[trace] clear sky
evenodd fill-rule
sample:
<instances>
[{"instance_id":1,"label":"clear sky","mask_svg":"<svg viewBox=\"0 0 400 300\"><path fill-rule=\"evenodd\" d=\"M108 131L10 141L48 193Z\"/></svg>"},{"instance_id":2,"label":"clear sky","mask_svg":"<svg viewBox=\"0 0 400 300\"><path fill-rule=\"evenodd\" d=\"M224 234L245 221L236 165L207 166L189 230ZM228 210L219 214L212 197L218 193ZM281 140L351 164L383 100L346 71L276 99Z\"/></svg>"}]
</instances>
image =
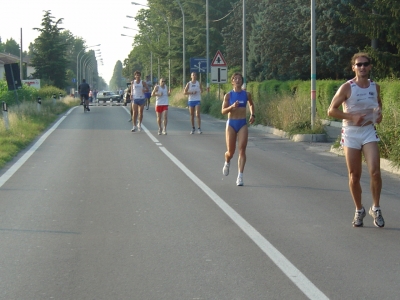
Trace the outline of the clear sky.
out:
<instances>
[{"instance_id":1,"label":"clear sky","mask_svg":"<svg viewBox=\"0 0 400 300\"><path fill-rule=\"evenodd\" d=\"M123 33L131 36L135 36L135 31L123 28L124 26L134 28L136 27L134 19L127 18L126 15L136 16L137 11L146 7L131 4L132 1L126 0L105 0L101 1L85 0L13 0L9 2L7 10L2 12L0 16L0 36L3 43L12 37L19 45L20 41L20 30L22 27L23 43L23 51L27 51L29 44L34 42L34 39L38 37L39 31L31 29L35 27L40 29L42 20L45 11L50 9L55 21L63 17L63 23L59 27L71 31L74 36L83 38L86 42L86 46L101 44L101 47L90 48L94 50L100 48L104 66L99 62L99 74L108 84L112 76L115 64L119 60L122 62L129 54L132 48L133 39L129 37L124 37L120 35ZM134 0L138 3L147 4L147 0Z\"/></svg>"}]
</instances>

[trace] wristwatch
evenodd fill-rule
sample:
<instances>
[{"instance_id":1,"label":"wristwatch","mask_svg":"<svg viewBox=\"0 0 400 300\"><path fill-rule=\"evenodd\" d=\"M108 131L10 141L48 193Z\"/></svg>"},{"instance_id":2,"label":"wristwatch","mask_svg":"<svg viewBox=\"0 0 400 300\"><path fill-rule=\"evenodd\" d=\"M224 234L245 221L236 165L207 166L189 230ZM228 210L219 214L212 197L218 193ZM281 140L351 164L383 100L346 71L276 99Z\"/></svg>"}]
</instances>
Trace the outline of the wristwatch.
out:
<instances>
[{"instance_id":1,"label":"wristwatch","mask_svg":"<svg viewBox=\"0 0 400 300\"><path fill-rule=\"evenodd\" d=\"M254 118L256 118L256 116L254 114L250 115Z\"/></svg>"}]
</instances>

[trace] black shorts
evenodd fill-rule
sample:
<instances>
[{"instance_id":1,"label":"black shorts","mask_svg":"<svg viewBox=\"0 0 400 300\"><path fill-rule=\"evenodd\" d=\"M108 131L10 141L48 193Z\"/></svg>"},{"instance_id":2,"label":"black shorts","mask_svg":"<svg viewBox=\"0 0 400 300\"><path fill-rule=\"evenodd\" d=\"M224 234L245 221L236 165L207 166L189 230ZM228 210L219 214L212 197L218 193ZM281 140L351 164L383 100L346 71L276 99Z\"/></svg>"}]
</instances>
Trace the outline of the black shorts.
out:
<instances>
[{"instance_id":1,"label":"black shorts","mask_svg":"<svg viewBox=\"0 0 400 300\"><path fill-rule=\"evenodd\" d=\"M83 99L88 100L89 98L88 94L81 94L81 99Z\"/></svg>"}]
</instances>

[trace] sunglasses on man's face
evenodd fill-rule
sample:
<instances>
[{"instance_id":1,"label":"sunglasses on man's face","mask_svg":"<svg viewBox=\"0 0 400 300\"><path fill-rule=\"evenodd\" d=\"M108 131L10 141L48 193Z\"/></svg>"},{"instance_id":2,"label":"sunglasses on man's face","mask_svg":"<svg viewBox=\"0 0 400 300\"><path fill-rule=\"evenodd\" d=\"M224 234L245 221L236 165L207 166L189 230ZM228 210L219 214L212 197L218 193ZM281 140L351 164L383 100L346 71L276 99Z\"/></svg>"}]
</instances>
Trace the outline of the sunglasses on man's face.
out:
<instances>
[{"instance_id":1,"label":"sunglasses on man's face","mask_svg":"<svg viewBox=\"0 0 400 300\"><path fill-rule=\"evenodd\" d=\"M361 63L356 63L355 66L360 67L362 66L367 67L370 65L370 62L359 62Z\"/></svg>"}]
</instances>

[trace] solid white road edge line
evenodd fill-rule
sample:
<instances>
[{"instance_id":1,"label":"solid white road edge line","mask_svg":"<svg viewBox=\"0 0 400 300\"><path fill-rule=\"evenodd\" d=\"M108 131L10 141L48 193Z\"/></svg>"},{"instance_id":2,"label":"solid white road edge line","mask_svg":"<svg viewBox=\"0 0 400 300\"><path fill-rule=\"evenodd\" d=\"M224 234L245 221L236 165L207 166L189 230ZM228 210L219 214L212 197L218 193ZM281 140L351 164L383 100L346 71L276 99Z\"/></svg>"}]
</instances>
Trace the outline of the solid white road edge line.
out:
<instances>
[{"instance_id":1,"label":"solid white road edge line","mask_svg":"<svg viewBox=\"0 0 400 300\"><path fill-rule=\"evenodd\" d=\"M40 146L47 138L62 122L72 111L74 109L78 107L76 106L72 108L62 117L44 134L42 136L17 162L0 177L0 189L8 180L8 179L12 177L14 173L18 171L18 170L29 158Z\"/></svg>"},{"instance_id":2,"label":"solid white road edge line","mask_svg":"<svg viewBox=\"0 0 400 300\"><path fill-rule=\"evenodd\" d=\"M179 168L223 210L231 220L237 224L243 231L277 266L309 299L316 300L329 300L329 298L321 291L299 270L281 253L239 214L195 175L164 147L159 147L162 152ZM156 143L160 142L142 124L142 127L151 140ZM131 113L124 107L129 114Z\"/></svg>"}]
</instances>

